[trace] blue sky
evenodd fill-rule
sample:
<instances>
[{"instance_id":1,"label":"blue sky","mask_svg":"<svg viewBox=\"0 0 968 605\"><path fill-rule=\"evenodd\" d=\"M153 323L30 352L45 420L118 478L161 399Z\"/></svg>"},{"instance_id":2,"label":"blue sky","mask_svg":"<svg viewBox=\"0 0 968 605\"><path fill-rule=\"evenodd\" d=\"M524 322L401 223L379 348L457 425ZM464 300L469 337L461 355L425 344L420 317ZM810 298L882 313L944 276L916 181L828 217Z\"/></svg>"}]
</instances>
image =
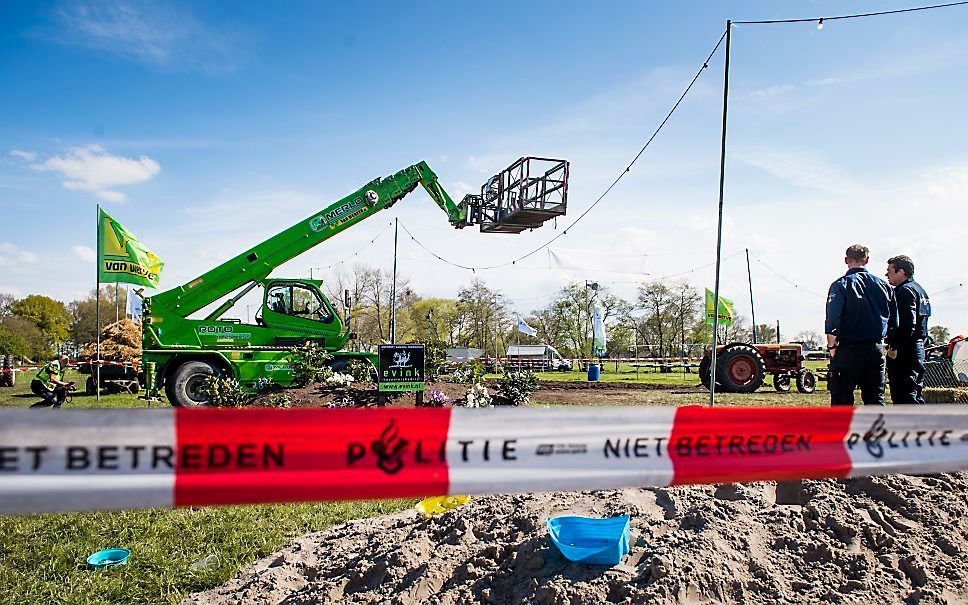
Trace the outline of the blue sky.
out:
<instances>
[{"instance_id":1,"label":"blue sky","mask_svg":"<svg viewBox=\"0 0 968 605\"><path fill-rule=\"evenodd\" d=\"M119 2L3 3L0 15L0 290L20 295L38 292L69 300L92 288L95 206L98 201L168 262L162 286L172 288L368 182L425 158L456 199L522 155L560 156L573 162L569 216L578 216L625 166L672 105L721 34L726 20L829 16L848 10L836 2L761 2L615 3L594 7L582 2L476 3L181 3ZM882 275L885 258L903 252L915 258L918 278L931 293L968 281L964 250L968 172L965 60L968 6L897 16L802 25L737 26L733 31L723 290L748 317L744 248L750 247L759 322L780 319L787 334L822 328L825 287L843 271L843 249L855 240L872 246L872 270ZM713 261L723 57L721 50L676 114L626 179L553 250L599 269L565 270L550 266L545 253L507 270L472 273L441 264L404 237L400 247L400 269L422 295L452 296L475 276L502 290L524 314L569 280L596 279L631 297L640 275L611 271L631 264L655 277L679 273ZM278 275L305 275L353 254L397 216L425 245L462 264L491 264L518 256L559 233L551 226L515 237L452 230L426 196L419 193L288 264ZM968 287L936 296L936 321L968 333ZM386 233L362 255L371 264L390 267L393 240ZM849 11L863 12L911 6L908 1L850 2ZM685 274L699 288L714 283L711 269Z\"/></svg>"}]
</instances>

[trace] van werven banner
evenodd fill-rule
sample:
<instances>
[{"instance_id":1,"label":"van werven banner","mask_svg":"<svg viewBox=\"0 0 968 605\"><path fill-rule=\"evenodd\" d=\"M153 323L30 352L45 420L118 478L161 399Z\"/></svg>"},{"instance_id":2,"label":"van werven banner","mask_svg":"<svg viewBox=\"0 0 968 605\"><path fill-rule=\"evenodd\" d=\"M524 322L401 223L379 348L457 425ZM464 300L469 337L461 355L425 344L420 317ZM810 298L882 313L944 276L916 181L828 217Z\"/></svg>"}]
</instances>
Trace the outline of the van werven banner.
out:
<instances>
[{"instance_id":1,"label":"van werven banner","mask_svg":"<svg viewBox=\"0 0 968 605\"><path fill-rule=\"evenodd\" d=\"M136 284L157 289L164 262L151 251L123 226L103 210L99 208L98 243L99 283L112 283L119 282Z\"/></svg>"}]
</instances>

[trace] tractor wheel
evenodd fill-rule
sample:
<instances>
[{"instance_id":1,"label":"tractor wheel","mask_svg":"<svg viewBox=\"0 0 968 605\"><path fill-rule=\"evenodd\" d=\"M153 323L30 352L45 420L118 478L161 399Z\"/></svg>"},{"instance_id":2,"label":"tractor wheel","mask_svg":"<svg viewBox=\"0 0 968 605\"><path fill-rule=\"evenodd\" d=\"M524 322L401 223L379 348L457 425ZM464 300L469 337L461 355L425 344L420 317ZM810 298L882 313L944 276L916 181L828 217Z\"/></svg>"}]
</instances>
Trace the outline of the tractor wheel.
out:
<instances>
[{"instance_id":1,"label":"tractor wheel","mask_svg":"<svg viewBox=\"0 0 968 605\"><path fill-rule=\"evenodd\" d=\"M703 387L709 389L711 377L711 356L705 355L701 360L699 365L698 372Z\"/></svg>"},{"instance_id":2,"label":"tractor wheel","mask_svg":"<svg viewBox=\"0 0 968 605\"><path fill-rule=\"evenodd\" d=\"M778 373L773 375L773 383L774 389L778 392L785 393L791 391L791 378L789 374L782 374Z\"/></svg>"},{"instance_id":3,"label":"tractor wheel","mask_svg":"<svg viewBox=\"0 0 968 605\"><path fill-rule=\"evenodd\" d=\"M815 391L817 384L817 378L814 372L808 369L804 368L797 375L796 382L797 388L800 393L812 393Z\"/></svg>"},{"instance_id":4,"label":"tractor wheel","mask_svg":"<svg viewBox=\"0 0 968 605\"><path fill-rule=\"evenodd\" d=\"M202 386L208 377L221 375L219 371L207 363L199 361L189 361L176 368L172 376L166 382L166 391L170 404L175 407L204 407L210 404L209 399L202 391Z\"/></svg>"},{"instance_id":5,"label":"tractor wheel","mask_svg":"<svg viewBox=\"0 0 968 605\"><path fill-rule=\"evenodd\" d=\"M763 384L765 377L765 363L759 352L751 345L740 344L727 347L717 358L717 383L721 384L725 392L750 393L756 391Z\"/></svg>"}]
</instances>

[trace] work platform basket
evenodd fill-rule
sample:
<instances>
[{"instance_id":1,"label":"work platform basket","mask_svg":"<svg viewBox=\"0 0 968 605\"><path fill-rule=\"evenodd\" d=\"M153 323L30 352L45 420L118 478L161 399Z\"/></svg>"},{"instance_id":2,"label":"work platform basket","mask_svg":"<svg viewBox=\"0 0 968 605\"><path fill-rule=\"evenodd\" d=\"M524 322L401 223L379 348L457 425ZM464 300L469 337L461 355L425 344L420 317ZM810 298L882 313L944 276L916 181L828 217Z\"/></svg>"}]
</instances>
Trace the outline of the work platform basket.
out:
<instances>
[{"instance_id":1,"label":"work platform basket","mask_svg":"<svg viewBox=\"0 0 968 605\"><path fill-rule=\"evenodd\" d=\"M565 160L535 157L523 157L506 169L488 179L482 187L480 195L467 195L460 204L466 208L472 224L480 224L480 231L488 233L519 233L525 230L540 227L543 223L566 213L569 165Z\"/></svg>"}]
</instances>

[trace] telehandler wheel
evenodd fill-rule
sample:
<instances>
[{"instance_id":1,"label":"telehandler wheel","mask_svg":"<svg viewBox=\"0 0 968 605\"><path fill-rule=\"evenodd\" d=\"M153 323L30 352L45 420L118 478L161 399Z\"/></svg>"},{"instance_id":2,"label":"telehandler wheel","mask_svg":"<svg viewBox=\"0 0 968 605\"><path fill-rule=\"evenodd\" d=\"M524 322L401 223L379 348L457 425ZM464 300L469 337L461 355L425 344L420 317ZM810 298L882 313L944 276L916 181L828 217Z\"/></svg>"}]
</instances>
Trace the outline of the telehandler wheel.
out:
<instances>
[{"instance_id":1,"label":"telehandler wheel","mask_svg":"<svg viewBox=\"0 0 968 605\"><path fill-rule=\"evenodd\" d=\"M210 404L208 396L203 393L202 386L208 377L221 375L219 371L208 363L197 361L188 361L177 367L171 376L166 382L166 391L170 404L175 407L204 407Z\"/></svg>"},{"instance_id":2,"label":"telehandler wheel","mask_svg":"<svg viewBox=\"0 0 968 605\"><path fill-rule=\"evenodd\" d=\"M711 374L711 357L707 355L701 359L698 370L698 374L702 383L702 386L708 390L710 386Z\"/></svg>"},{"instance_id":3,"label":"telehandler wheel","mask_svg":"<svg viewBox=\"0 0 968 605\"><path fill-rule=\"evenodd\" d=\"M748 393L754 392L763 384L765 377L765 363L761 355L754 347L743 344L728 346L717 358L717 383L721 384L725 392Z\"/></svg>"},{"instance_id":4,"label":"telehandler wheel","mask_svg":"<svg viewBox=\"0 0 968 605\"><path fill-rule=\"evenodd\" d=\"M797 374L796 383L798 391L802 393L812 393L816 390L817 380L815 373L808 369L804 368Z\"/></svg>"},{"instance_id":5,"label":"telehandler wheel","mask_svg":"<svg viewBox=\"0 0 968 605\"><path fill-rule=\"evenodd\" d=\"M778 373L773 375L773 383L774 389L778 392L785 393L791 391L791 377L787 374L780 374Z\"/></svg>"}]
</instances>

